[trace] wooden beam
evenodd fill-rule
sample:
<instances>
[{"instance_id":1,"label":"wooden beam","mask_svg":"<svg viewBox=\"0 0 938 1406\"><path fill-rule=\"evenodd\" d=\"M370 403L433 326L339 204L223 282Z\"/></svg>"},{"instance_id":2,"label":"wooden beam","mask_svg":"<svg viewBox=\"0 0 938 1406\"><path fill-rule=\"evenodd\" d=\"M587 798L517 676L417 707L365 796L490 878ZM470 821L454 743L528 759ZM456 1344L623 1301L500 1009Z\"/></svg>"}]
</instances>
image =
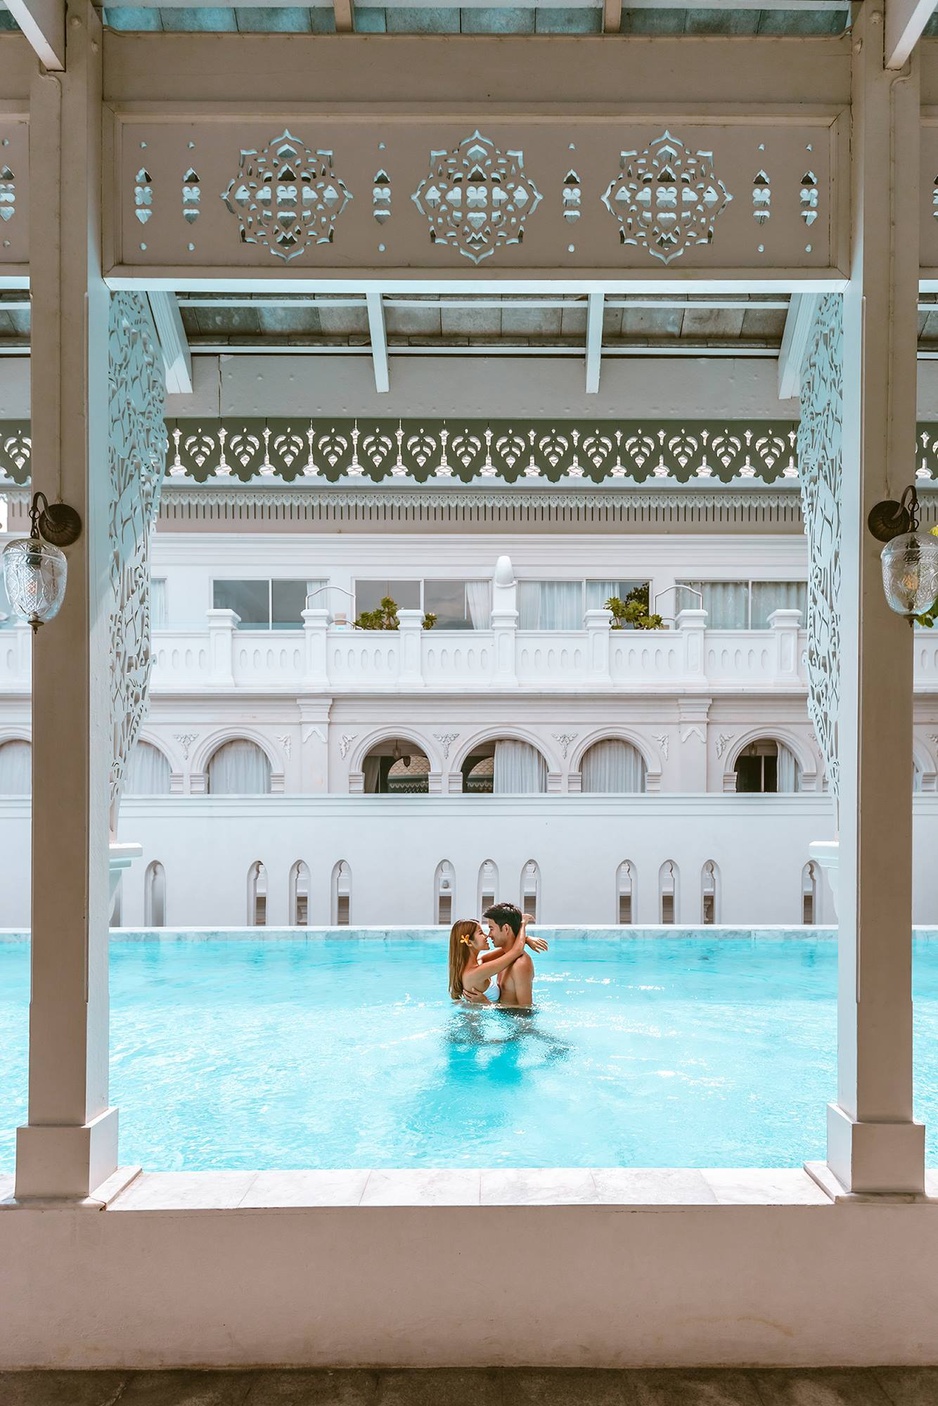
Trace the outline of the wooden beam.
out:
<instances>
[{"instance_id":1,"label":"wooden beam","mask_svg":"<svg viewBox=\"0 0 938 1406\"><path fill-rule=\"evenodd\" d=\"M333 0L336 33L343 34L354 32L354 20L352 0Z\"/></svg>"},{"instance_id":2,"label":"wooden beam","mask_svg":"<svg viewBox=\"0 0 938 1406\"><path fill-rule=\"evenodd\" d=\"M604 294L591 292L588 297L587 329L586 340L586 393L597 394L599 390L601 366L604 300Z\"/></svg>"},{"instance_id":3,"label":"wooden beam","mask_svg":"<svg viewBox=\"0 0 938 1406\"><path fill-rule=\"evenodd\" d=\"M800 396L803 363L821 295L810 293L792 293L778 360L778 392L780 400Z\"/></svg>"},{"instance_id":4,"label":"wooden beam","mask_svg":"<svg viewBox=\"0 0 938 1406\"><path fill-rule=\"evenodd\" d=\"M603 0L603 33L619 33L621 28L622 6L622 0Z\"/></svg>"},{"instance_id":5,"label":"wooden beam","mask_svg":"<svg viewBox=\"0 0 938 1406\"><path fill-rule=\"evenodd\" d=\"M900 69L904 67L936 8L936 0L887 0L885 11L884 42L884 62L887 69Z\"/></svg>"},{"instance_id":6,"label":"wooden beam","mask_svg":"<svg viewBox=\"0 0 938 1406\"><path fill-rule=\"evenodd\" d=\"M389 368L386 329L381 293L369 291L366 294L369 328L374 368L375 386L377 393L387 393L389 389Z\"/></svg>"},{"instance_id":7,"label":"wooden beam","mask_svg":"<svg viewBox=\"0 0 938 1406\"><path fill-rule=\"evenodd\" d=\"M176 298L172 292L150 291L148 295L155 326L163 357L167 394L191 394L193 389L190 351Z\"/></svg>"},{"instance_id":8,"label":"wooden beam","mask_svg":"<svg viewBox=\"0 0 938 1406\"><path fill-rule=\"evenodd\" d=\"M65 0L6 0L6 6L44 67L51 71L64 71L66 66L65 21Z\"/></svg>"}]
</instances>

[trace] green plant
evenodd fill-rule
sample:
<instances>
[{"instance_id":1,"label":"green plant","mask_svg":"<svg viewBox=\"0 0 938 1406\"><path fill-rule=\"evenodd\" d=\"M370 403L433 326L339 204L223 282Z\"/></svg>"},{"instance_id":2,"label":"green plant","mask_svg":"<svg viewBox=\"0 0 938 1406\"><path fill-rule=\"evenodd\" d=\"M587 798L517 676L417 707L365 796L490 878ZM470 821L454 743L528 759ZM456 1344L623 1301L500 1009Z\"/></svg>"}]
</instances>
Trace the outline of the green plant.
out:
<instances>
[{"instance_id":1,"label":"green plant","mask_svg":"<svg viewBox=\"0 0 938 1406\"><path fill-rule=\"evenodd\" d=\"M604 608L611 611L614 618L612 628L619 629L630 627L639 630L648 630L661 628L663 623L662 617L658 614L649 614L649 589L647 584L636 587L629 591L624 601L616 596L609 598L605 603Z\"/></svg>"},{"instance_id":2,"label":"green plant","mask_svg":"<svg viewBox=\"0 0 938 1406\"><path fill-rule=\"evenodd\" d=\"M391 631L399 629L399 607L392 597L383 597L375 610L360 613L354 623L356 628L366 630ZM433 628L437 620L437 616L429 612L424 614L422 625L423 629L428 630Z\"/></svg>"}]
</instances>

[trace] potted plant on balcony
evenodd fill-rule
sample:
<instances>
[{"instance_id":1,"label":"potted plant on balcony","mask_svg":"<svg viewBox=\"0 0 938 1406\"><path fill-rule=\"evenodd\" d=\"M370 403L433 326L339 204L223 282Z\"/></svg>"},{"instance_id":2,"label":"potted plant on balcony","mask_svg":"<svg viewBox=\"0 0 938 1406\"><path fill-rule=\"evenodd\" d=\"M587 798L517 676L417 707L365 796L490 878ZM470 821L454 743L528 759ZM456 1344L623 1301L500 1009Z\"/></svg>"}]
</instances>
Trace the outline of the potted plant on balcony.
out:
<instances>
[{"instance_id":1,"label":"potted plant on balcony","mask_svg":"<svg viewBox=\"0 0 938 1406\"><path fill-rule=\"evenodd\" d=\"M398 604L390 597L385 597L380 600L378 607L372 611L361 612L354 622L355 627L363 630L390 631L399 629ZM423 629L428 630L433 628L437 620L437 616L427 611L423 618Z\"/></svg>"},{"instance_id":2,"label":"potted plant on balcony","mask_svg":"<svg viewBox=\"0 0 938 1406\"><path fill-rule=\"evenodd\" d=\"M661 628L663 623L662 615L649 613L649 586L643 585L629 591L624 601L616 595L606 600L604 608L611 611L614 617L612 629L627 629L648 630Z\"/></svg>"}]
</instances>

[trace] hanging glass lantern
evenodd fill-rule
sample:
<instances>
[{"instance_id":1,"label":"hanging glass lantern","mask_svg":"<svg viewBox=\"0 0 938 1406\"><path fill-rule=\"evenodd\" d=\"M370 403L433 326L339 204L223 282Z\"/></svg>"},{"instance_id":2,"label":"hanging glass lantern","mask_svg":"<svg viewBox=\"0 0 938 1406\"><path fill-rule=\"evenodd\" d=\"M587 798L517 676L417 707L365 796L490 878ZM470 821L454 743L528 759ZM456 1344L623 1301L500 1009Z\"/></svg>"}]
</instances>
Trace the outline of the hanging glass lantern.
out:
<instances>
[{"instance_id":1,"label":"hanging glass lantern","mask_svg":"<svg viewBox=\"0 0 938 1406\"><path fill-rule=\"evenodd\" d=\"M67 560L59 546L72 544L81 533L81 519L76 511L64 504L49 505L44 494L36 492L29 511L31 531L29 538L14 539L6 547L3 554L3 568L5 591L14 614L28 621L35 633L40 625L57 614L64 600L67 576Z\"/></svg>"},{"instance_id":2,"label":"hanging glass lantern","mask_svg":"<svg viewBox=\"0 0 938 1406\"><path fill-rule=\"evenodd\" d=\"M882 550L883 584L887 602L892 610L909 618L922 614L938 599L938 539L928 534L909 532L893 538Z\"/></svg>"}]
</instances>

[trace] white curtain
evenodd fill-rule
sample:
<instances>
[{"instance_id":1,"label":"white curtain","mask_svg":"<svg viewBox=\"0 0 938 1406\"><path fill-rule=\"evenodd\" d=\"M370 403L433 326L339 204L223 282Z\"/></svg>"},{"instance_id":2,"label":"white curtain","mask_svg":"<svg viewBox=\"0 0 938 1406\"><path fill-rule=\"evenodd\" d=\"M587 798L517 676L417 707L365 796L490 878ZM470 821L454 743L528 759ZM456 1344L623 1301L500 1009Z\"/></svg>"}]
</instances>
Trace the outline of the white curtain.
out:
<instances>
[{"instance_id":1,"label":"white curtain","mask_svg":"<svg viewBox=\"0 0 938 1406\"><path fill-rule=\"evenodd\" d=\"M800 768L796 758L789 748L779 742L778 747L777 778L777 789L779 793L792 793L800 790Z\"/></svg>"},{"instance_id":2,"label":"white curtain","mask_svg":"<svg viewBox=\"0 0 938 1406\"><path fill-rule=\"evenodd\" d=\"M586 610L605 608L606 601L613 597L621 597L622 585L617 581L600 581L592 580L586 582L586 595L585 606Z\"/></svg>"},{"instance_id":3,"label":"white curtain","mask_svg":"<svg viewBox=\"0 0 938 1406\"><path fill-rule=\"evenodd\" d=\"M749 628L749 582L712 582L690 581L684 584L701 593L703 600L699 601L687 591L676 591L676 610L703 607L708 613L708 628L726 630L743 630Z\"/></svg>"},{"instance_id":4,"label":"white curtain","mask_svg":"<svg viewBox=\"0 0 938 1406\"><path fill-rule=\"evenodd\" d=\"M804 621L806 609L806 584L802 582L752 582L752 600L751 629L762 629L769 628L769 618L777 609L799 609Z\"/></svg>"},{"instance_id":5,"label":"white curtain","mask_svg":"<svg viewBox=\"0 0 938 1406\"><path fill-rule=\"evenodd\" d=\"M157 747L145 742L137 742L131 754L127 771L124 790L126 795L148 795L169 794L171 767L168 759Z\"/></svg>"},{"instance_id":6,"label":"white curtain","mask_svg":"<svg viewBox=\"0 0 938 1406\"><path fill-rule=\"evenodd\" d=\"M519 628L523 630L558 631L577 631L583 629L582 592L582 583L578 581L528 581L518 583L517 597L519 614Z\"/></svg>"},{"instance_id":7,"label":"white curtain","mask_svg":"<svg viewBox=\"0 0 938 1406\"><path fill-rule=\"evenodd\" d=\"M596 793L636 793L645 791L645 764L641 755L635 747L621 740L607 739L595 744L586 751L581 764L581 791Z\"/></svg>"},{"instance_id":8,"label":"white curtain","mask_svg":"<svg viewBox=\"0 0 938 1406\"><path fill-rule=\"evenodd\" d=\"M363 764L364 790L365 794L374 794L378 791L380 772L380 757L376 755L366 757Z\"/></svg>"},{"instance_id":9,"label":"white curtain","mask_svg":"<svg viewBox=\"0 0 938 1406\"><path fill-rule=\"evenodd\" d=\"M244 795L251 794L265 794L270 792L270 765L265 753L255 744L247 740L237 740L225 744L214 754L209 765L208 788L210 794Z\"/></svg>"},{"instance_id":10,"label":"white curtain","mask_svg":"<svg viewBox=\"0 0 938 1406\"><path fill-rule=\"evenodd\" d=\"M547 765L545 759L537 749L524 742L512 740L500 740L495 743L493 790L496 794L522 794L547 792Z\"/></svg>"},{"instance_id":11,"label":"white curtain","mask_svg":"<svg viewBox=\"0 0 938 1406\"><path fill-rule=\"evenodd\" d=\"M31 791L31 746L27 741L16 740L0 745L0 794L11 795L29 795Z\"/></svg>"},{"instance_id":12,"label":"white curtain","mask_svg":"<svg viewBox=\"0 0 938 1406\"><path fill-rule=\"evenodd\" d=\"M161 628L165 626L166 620L166 578L151 578L150 585L150 618L151 628Z\"/></svg>"},{"instance_id":13,"label":"white curtain","mask_svg":"<svg viewBox=\"0 0 938 1406\"><path fill-rule=\"evenodd\" d=\"M468 581L466 585L466 598L471 623L473 630L482 630L490 628L492 604L492 582L488 580Z\"/></svg>"}]
</instances>

